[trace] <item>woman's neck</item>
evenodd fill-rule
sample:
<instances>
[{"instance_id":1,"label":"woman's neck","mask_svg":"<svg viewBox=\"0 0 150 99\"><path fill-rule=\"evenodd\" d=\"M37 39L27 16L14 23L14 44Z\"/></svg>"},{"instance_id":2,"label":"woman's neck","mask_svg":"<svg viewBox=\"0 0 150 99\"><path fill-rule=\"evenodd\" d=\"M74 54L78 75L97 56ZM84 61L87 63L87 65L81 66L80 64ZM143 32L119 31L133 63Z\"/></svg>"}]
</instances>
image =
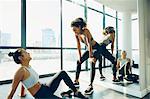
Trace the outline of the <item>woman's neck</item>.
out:
<instances>
[{"instance_id":1,"label":"woman's neck","mask_svg":"<svg viewBox=\"0 0 150 99\"><path fill-rule=\"evenodd\" d=\"M122 59L126 59L126 57L122 56Z\"/></svg>"},{"instance_id":2,"label":"woman's neck","mask_svg":"<svg viewBox=\"0 0 150 99\"><path fill-rule=\"evenodd\" d=\"M29 62L24 62L26 63L22 63L22 67L23 66L29 67Z\"/></svg>"}]
</instances>

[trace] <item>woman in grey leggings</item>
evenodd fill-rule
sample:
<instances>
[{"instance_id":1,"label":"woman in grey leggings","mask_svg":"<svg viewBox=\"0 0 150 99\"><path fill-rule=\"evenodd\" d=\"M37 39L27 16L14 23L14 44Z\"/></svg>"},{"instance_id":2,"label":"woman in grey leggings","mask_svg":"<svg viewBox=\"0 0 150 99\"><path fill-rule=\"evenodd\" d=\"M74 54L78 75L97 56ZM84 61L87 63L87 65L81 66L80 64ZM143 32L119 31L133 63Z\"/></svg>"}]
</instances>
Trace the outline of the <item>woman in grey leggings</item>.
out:
<instances>
[{"instance_id":1,"label":"woman in grey leggings","mask_svg":"<svg viewBox=\"0 0 150 99\"><path fill-rule=\"evenodd\" d=\"M70 78L66 72L64 71L62 71L55 75L53 79L47 84L41 84L39 81L39 76L31 66L29 63L32 58L31 58L29 53L25 50L21 48L14 52L10 52L8 55L13 57L15 63L20 64L21 64L21 66L17 71L15 74L13 81L12 86L11 92L9 94L7 99L12 99L15 92L20 82L22 82L25 87L26 87L33 97L37 98L46 99L61 99L53 94L57 89L59 85L61 80L64 80L65 84L69 87L71 88L74 93L75 96L80 98L87 99L88 99L77 90L73 84L72 80ZM67 94L71 94L66 92L61 95L67 96Z\"/></svg>"}]
</instances>

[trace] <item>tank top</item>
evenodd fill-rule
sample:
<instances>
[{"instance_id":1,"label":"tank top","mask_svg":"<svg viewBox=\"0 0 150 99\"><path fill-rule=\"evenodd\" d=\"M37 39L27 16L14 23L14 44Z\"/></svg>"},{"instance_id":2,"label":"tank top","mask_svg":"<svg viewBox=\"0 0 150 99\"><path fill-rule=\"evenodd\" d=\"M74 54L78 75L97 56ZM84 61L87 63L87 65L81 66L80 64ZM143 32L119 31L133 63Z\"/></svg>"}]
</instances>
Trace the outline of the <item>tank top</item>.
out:
<instances>
[{"instance_id":1,"label":"tank top","mask_svg":"<svg viewBox=\"0 0 150 99\"><path fill-rule=\"evenodd\" d=\"M24 67L28 72L29 70L30 76L26 79L22 81L22 82L27 89L31 88L32 87L37 83L38 83L39 79L39 74L38 76L37 72L34 71L31 66L27 67L24 66Z\"/></svg>"}]
</instances>

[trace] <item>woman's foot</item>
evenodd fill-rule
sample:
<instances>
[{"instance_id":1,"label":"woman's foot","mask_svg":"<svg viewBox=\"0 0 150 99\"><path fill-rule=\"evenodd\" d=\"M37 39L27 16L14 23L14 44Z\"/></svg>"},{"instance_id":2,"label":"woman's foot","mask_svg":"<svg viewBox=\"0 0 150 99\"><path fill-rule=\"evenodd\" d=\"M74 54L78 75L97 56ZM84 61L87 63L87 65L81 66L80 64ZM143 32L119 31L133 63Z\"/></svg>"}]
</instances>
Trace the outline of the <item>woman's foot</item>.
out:
<instances>
[{"instance_id":1,"label":"woman's foot","mask_svg":"<svg viewBox=\"0 0 150 99\"><path fill-rule=\"evenodd\" d=\"M79 82L78 83L75 79L74 83L73 83L76 88L79 88L80 87Z\"/></svg>"},{"instance_id":2,"label":"woman's foot","mask_svg":"<svg viewBox=\"0 0 150 99\"><path fill-rule=\"evenodd\" d=\"M67 97L71 98L72 97L71 92L72 94L72 90L67 90L69 91L63 92L61 94L62 97Z\"/></svg>"},{"instance_id":3,"label":"woman's foot","mask_svg":"<svg viewBox=\"0 0 150 99\"><path fill-rule=\"evenodd\" d=\"M116 78L113 78L112 82L113 81L115 83L120 82L120 80Z\"/></svg>"},{"instance_id":4,"label":"woman's foot","mask_svg":"<svg viewBox=\"0 0 150 99\"><path fill-rule=\"evenodd\" d=\"M74 93L74 96L82 99L88 99L88 97L86 97L80 92L78 91Z\"/></svg>"},{"instance_id":5,"label":"woman's foot","mask_svg":"<svg viewBox=\"0 0 150 99\"><path fill-rule=\"evenodd\" d=\"M102 75L101 74L100 80L105 80L105 77Z\"/></svg>"},{"instance_id":6,"label":"woman's foot","mask_svg":"<svg viewBox=\"0 0 150 99\"><path fill-rule=\"evenodd\" d=\"M85 91L85 95L91 95L92 94L94 90L93 91L93 86L89 85L89 86Z\"/></svg>"}]
</instances>

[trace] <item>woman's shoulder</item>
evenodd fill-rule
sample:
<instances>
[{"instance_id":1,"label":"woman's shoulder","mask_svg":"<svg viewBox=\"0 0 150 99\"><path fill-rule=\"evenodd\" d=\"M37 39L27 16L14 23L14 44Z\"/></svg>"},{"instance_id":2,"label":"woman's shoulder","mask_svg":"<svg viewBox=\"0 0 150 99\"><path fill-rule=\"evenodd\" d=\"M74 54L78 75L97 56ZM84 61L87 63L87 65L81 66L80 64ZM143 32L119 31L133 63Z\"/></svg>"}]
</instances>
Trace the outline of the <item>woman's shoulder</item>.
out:
<instances>
[{"instance_id":1,"label":"woman's shoulder","mask_svg":"<svg viewBox=\"0 0 150 99\"><path fill-rule=\"evenodd\" d=\"M85 27L84 29L83 27L83 34L86 35L91 35L90 30L89 29Z\"/></svg>"},{"instance_id":2,"label":"woman's shoulder","mask_svg":"<svg viewBox=\"0 0 150 99\"><path fill-rule=\"evenodd\" d=\"M85 32L89 32L89 29L86 27L85 26L82 30Z\"/></svg>"},{"instance_id":3,"label":"woman's shoulder","mask_svg":"<svg viewBox=\"0 0 150 99\"><path fill-rule=\"evenodd\" d=\"M14 76L15 78L22 77L25 75L25 69L22 67L20 67L16 72Z\"/></svg>"},{"instance_id":4,"label":"woman's shoulder","mask_svg":"<svg viewBox=\"0 0 150 99\"><path fill-rule=\"evenodd\" d=\"M120 57L116 60L121 61L123 59Z\"/></svg>"},{"instance_id":5,"label":"woman's shoulder","mask_svg":"<svg viewBox=\"0 0 150 99\"><path fill-rule=\"evenodd\" d=\"M18 73L22 72L22 73L26 71L25 67L21 66L17 71Z\"/></svg>"}]
</instances>

